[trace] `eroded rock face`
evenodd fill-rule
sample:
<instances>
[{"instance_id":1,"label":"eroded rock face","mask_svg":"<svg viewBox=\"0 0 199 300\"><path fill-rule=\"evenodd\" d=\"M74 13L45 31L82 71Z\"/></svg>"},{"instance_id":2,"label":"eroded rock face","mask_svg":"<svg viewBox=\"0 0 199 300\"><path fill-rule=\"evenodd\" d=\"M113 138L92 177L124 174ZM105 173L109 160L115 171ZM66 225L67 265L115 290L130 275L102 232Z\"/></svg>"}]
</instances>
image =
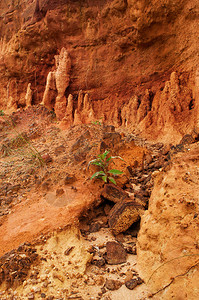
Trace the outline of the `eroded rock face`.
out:
<instances>
[{"instance_id":1,"label":"eroded rock face","mask_svg":"<svg viewBox=\"0 0 199 300\"><path fill-rule=\"evenodd\" d=\"M122 121L122 125L127 127L128 126L137 122L137 110L139 105L138 98L137 96L130 98L128 105L127 103L122 109L121 114Z\"/></svg>"},{"instance_id":2,"label":"eroded rock face","mask_svg":"<svg viewBox=\"0 0 199 300\"><path fill-rule=\"evenodd\" d=\"M88 93L84 94L82 90L81 90L78 95L78 98L77 107L74 113L74 125L84 124L89 123L95 120L95 117L93 109L91 100L89 97Z\"/></svg>"},{"instance_id":3,"label":"eroded rock face","mask_svg":"<svg viewBox=\"0 0 199 300\"><path fill-rule=\"evenodd\" d=\"M137 128L146 135L149 139L152 137L157 139L161 139L166 142L180 141L182 134L191 133L197 121L197 117L195 117L196 109L198 109L194 106L193 93L191 89L187 87L187 83L184 84L185 76L179 76L176 72L172 72L169 81L166 82L162 91L160 90L155 93L147 89L142 97L135 97L130 100L128 104L124 106L121 113L122 123L125 126L135 126L137 123Z\"/></svg>"},{"instance_id":4,"label":"eroded rock face","mask_svg":"<svg viewBox=\"0 0 199 300\"><path fill-rule=\"evenodd\" d=\"M32 96L31 83L29 83L27 87L27 90L25 98L26 107L27 107L31 106L32 102Z\"/></svg>"},{"instance_id":5,"label":"eroded rock face","mask_svg":"<svg viewBox=\"0 0 199 300\"><path fill-rule=\"evenodd\" d=\"M56 98L55 105L54 109L58 119L62 119L64 117L66 108L66 99L64 94L65 94L66 89L69 85L70 77L71 61L69 56L68 53L65 48L62 48L60 55L55 57L56 59L56 63L57 69L55 72L55 78L57 93L58 93Z\"/></svg>"},{"instance_id":6,"label":"eroded rock face","mask_svg":"<svg viewBox=\"0 0 199 300\"><path fill-rule=\"evenodd\" d=\"M199 126L199 67L196 71L195 80L195 94L196 108L197 122L197 126Z\"/></svg>"},{"instance_id":7,"label":"eroded rock face","mask_svg":"<svg viewBox=\"0 0 199 300\"><path fill-rule=\"evenodd\" d=\"M62 70L67 66L67 55L59 53L64 47L70 55L71 62L70 91L66 92L66 99L69 94L76 95L81 89L90 96L93 101L97 100L93 108L96 118L102 117L107 122L111 122L116 126L120 126L122 122L134 125L137 129L137 123L132 123L128 120L138 119L142 132L146 127L150 136L156 128L156 138L160 128L156 126L152 101L156 97L156 102L166 101L166 97L161 96L165 81L169 80L170 75L174 70L179 75L184 74L187 79L185 86L192 91L195 87L195 73L199 63L197 39L198 33L198 4L194 0L186 1L168 1L162 0L158 2L154 0L149 3L143 0L135 1L104 1L75 1L53 0L27 1L21 0L17 2L9 0L0 4L0 12L2 17L0 23L1 30L0 37L0 71L1 107L6 108L10 96L14 99L15 107L25 106L24 100L27 84L31 83L33 94L32 103L37 104L41 102L44 94L48 72L54 72L58 75L61 70L63 80L56 79L57 91L50 85L49 91L53 106L57 97L57 110L63 118L66 100L63 96L63 91L66 91L68 73ZM136 107L140 110L136 114L132 112L130 118L121 118L123 107L127 105L130 100L137 97L138 101ZM55 64L54 56L61 54L64 67L53 68ZM7 98L7 86L8 82L13 86ZM183 86L184 79L180 78L179 86ZM161 126L168 130L166 123L162 122ZM193 106L193 110L195 97L193 97ZM153 125L153 129L147 129ZM175 107L179 106L175 102Z\"/></svg>"},{"instance_id":8,"label":"eroded rock face","mask_svg":"<svg viewBox=\"0 0 199 300\"><path fill-rule=\"evenodd\" d=\"M50 71L47 77L47 80L45 89L42 102L40 103L42 104L49 109L52 110L53 106L53 102L55 102L56 94L57 94L56 89L55 80L55 76L54 72Z\"/></svg>"},{"instance_id":9,"label":"eroded rock face","mask_svg":"<svg viewBox=\"0 0 199 300\"><path fill-rule=\"evenodd\" d=\"M54 71L49 72L48 76L47 77L47 81L45 90L42 102L41 104L45 105L46 107L50 109L54 108L58 120L62 119L65 115L66 111L66 100L65 93L66 89L69 85L70 77L71 61L69 56L68 53L65 48L62 48L60 54L55 56L56 66L56 70ZM57 95L56 97L55 99L55 95Z\"/></svg>"},{"instance_id":10,"label":"eroded rock face","mask_svg":"<svg viewBox=\"0 0 199 300\"><path fill-rule=\"evenodd\" d=\"M73 96L70 94L68 97L67 107L66 108L65 115L63 120L64 124L68 126L72 125L74 120L73 111L74 107Z\"/></svg>"},{"instance_id":11,"label":"eroded rock face","mask_svg":"<svg viewBox=\"0 0 199 300\"><path fill-rule=\"evenodd\" d=\"M199 158L198 160L199 147L198 143L188 147L192 150L185 153L179 153L173 161L169 169L156 177L155 185L149 203L149 210L146 211L141 221L141 229L139 233L137 246L138 262L144 279L148 284L154 294L157 294L158 299L171 299L172 297L180 299L196 299L199 292L199 286L197 278L199 274L198 267L198 258L199 252L198 247L199 237L198 230L199 226L198 217L198 205L199 193L198 186L199 182L198 178Z\"/></svg>"}]
</instances>

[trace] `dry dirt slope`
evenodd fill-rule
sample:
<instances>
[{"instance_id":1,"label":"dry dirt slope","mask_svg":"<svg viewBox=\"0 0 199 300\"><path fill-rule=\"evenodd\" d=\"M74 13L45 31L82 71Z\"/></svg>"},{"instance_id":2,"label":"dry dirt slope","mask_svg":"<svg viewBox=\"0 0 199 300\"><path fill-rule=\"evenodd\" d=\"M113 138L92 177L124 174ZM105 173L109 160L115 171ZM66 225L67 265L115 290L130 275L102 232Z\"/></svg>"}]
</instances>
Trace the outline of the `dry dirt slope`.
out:
<instances>
[{"instance_id":1,"label":"dry dirt slope","mask_svg":"<svg viewBox=\"0 0 199 300\"><path fill-rule=\"evenodd\" d=\"M138 165L141 161L143 156L143 148L134 144L131 140L133 136L129 134L129 145L126 149L126 137L122 140L121 135L113 130L115 128L97 124L74 126L68 130L61 130L53 114L42 106L31 107L25 110L20 110L11 116L3 115L1 119L1 172L0 176L1 192L0 255L6 255L1 257L1 299L9 299L14 295L21 299L33 299L40 299L42 295L67 298L77 293L76 286L80 284L81 288L80 298L87 299L93 294L96 299L104 295L101 291L109 272L109 267L103 263L103 268L91 266L91 270L85 269L93 254L93 249L104 248L107 241L115 240L108 229L101 233L101 237L97 243L92 244L97 237L91 235L88 239L88 243L81 236L78 223L78 218L85 213L88 209L99 205L102 201L99 195L102 186L101 182L90 182L89 178L95 169L88 170L88 161L102 151L108 142L113 154L124 154L126 150L126 162L121 161L120 166L126 169L127 164L133 163L136 157ZM113 270L113 279L117 280L120 273L124 275L127 269L132 274L129 258L125 265ZM101 226L96 228L107 227L107 217L103 211L104 216L100 218ZM118 184L122 186L127 182L129 176L125 175ZM64 251L75 249L68 258ZM126 287L122 288L124 294L129 293ZM93 276L98 280L97 290L95 287L95 280ZM86 289L87 281L89 281L90 290ZM91 234L87 224L87 235ZM12 252L5 254L9 251L18 248ZM71 229L66 225L72 225ZM104 293L110 290L105 289ZM125 284L123 279L121 284ZM144 292L145 288L140 290Z\"/></svg>"}]
</instances>

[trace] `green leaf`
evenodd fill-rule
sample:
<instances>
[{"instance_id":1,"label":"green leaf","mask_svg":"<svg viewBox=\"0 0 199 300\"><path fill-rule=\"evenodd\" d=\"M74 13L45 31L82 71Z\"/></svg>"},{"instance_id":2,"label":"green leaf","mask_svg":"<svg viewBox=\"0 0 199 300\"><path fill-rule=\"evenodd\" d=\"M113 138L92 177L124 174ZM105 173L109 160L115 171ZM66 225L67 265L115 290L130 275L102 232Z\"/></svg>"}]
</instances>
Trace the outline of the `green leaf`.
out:
<instances>
[{"instance_id":1,"label":"green leaf","mask_svg":"<svg viewBox=\"0 0 199 300\"><path fill-rule=\"evenodd\" d=\"M102 179L106 184L107 182L107 175L103 176L102 175Z\"/></svg>"},{"instance_id":2,"label":"green leaf","mask_svg":"<svg viewBox=\"0 0 199 300\"><path fill-rule=\"evenodd\" d=\"M116 185L116 181L113 179L115 178L109 177L108 178L112 183Z\"/></svg>"},{"instance_id":3,"label":"green leaf","mask_svg":"<svg viewBox=\"0 0 199 300\"><path fill-rule=\"evenodd\" d=\"M91 160L88 164L88 169L90 165L96 165L101 167L102 169L104 167L103 162L102 163L101 159L93 159L95 160Z\"/></svg>"},{"instance_id":4,"label":"green leaf","mask_svg":"<svg viewBox=\"0 0 199 300\"><path fill-rule=\"evenodd\" d=\"M92 121L91 123L95 125L101 125L101 122L99 121Z\"/></svg>"},{"instance_id":5,"label":"green leaf","mask_svg":"<svg viewBox=\"0 0 199 300\"><path fill-rule=\"evenodd\" d=\"M0 116L3 116L4 114L3 110L0 110Z\"/></svg>"},{"instance_id":6,"label":"green leaf","mask_svg":"<svg viewBox=\"0 0 199 300\"><path fill-rule=\"evenodd\" d=\"M104 160L109 153L111 151L106 150L103 154L101 154L102 159Z\"/></svg>"},{"instance_id":7,"label":"green leaf","mask_svg":"<svg viewBox=\"0 0 199 300\"><path fill-rule=\"evenodd\" d=\"M109 170L108 173L113 174L123 174L123 172L119 170L115 169L111 169L113 170Z\"/></svg>"},{"instance_id":8,"label":"green leaf","mask_svg":"<svg viewBox=\"0 0 199 300\"><path fill-rule=\"evenodd\" d=\"M89 161L88 166L94 162L98 160L96 159L92 159L94 160Z\"/></svg>"},{"instance_id":9,"label":"green leaf","mask_svg":"<svg viewBox=\"0 0 199 300\"><path fill-rule=\"evenodd\" d=\"M90 180L91 180L96 177L101 176L105 176L105 173L102 171L97 171L99 172L95 172L91 177Z\"/></svg>"},{"instance_id":10,"label":"green leaf","mask_svg":"<svg viewBox=\"0 0 199 300\"><path fill-rule=\"evenodd\" d=\"M108 157L110 158L107 158L106 162L109 162L112 158L112 156Z\"/></svg>"},{"instance_id":11,"label":"green leaf","mask_svg":"<svg viewBox=\"0 0 199 300\"><path fill-rule=\"evenodd\" d=\"M98 161L91 162L92 165L96 165L102 167L103 166L102 162Z\"/></svg>"}]
</instances>

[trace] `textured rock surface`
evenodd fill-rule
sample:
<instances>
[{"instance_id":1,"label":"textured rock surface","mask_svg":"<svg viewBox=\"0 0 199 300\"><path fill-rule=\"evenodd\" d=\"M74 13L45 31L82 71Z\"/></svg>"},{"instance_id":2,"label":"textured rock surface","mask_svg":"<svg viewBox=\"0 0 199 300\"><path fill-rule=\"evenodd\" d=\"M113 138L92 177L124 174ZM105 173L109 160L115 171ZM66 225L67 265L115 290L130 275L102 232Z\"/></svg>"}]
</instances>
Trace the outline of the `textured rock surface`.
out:
<instances>
[{"instance_id":1,"label":"textured rock surface","mask_svg":"<svg viewBox=\"0 0 199 300\"><path fill-rule=\"evenodd\" d=\"M125 263L127 258L127 254L123 246L117 242L116 242L112 241L114 242L107 242L106 247L107 254L106 255L106 260L108 264L115 265Z\"/></svg>"},{"instance_id":2,"label":"textured rock surface","mask_svg":"<svg viewBox=\"0 0 199 300\"><path fill-rule=\"evenodd\" d=\"M91 100L89 97L90 96L86 93L85 95L81 90L78 95L77 108L75 109L74 116L74 125L85 124L87 124L95 120L94 113Z\"/></svg>"},{"instance_id":3,"label":"textured rock surface","mask_svg":"<svg viewBox=\"0 0 199 300\"><path fill-rule=\"evenodd\" d=\"M70 94L68 97L67 105L64 117L62 121L64 125L68 127L69 126L73 125L74 118L73 113L74 105L73 96Z\"/></svg>"},{"instance_id":4,"label":"textured rock surface","mask_svg":"<svg viewBox=\"0 0 199 300\"><path fill-rule=\"evenodd\" d=\"M105 285L106 288L110 290L118 290L122 285L122 283L118 280L112 280L108 279L110 280L106 280Z\"/></svg>"},{"instance_id":5,"label":"textured rock surface","mask_svg":"<svg viewBox=\"0 0 199 300\"><path fill-rule=\"evenodd\" d=\"M139 285L143 283L143 280L139 277L135 279L132 279L128 281L125 282L125 286L129 289L132 290L138 285Z\"/></svg>"},{"instance_id":6,"label":"textured rock surface","mask_svg":"<svg viewBox=\"0 0 199 300\"><path fill-rule=\"evenodd\" d=\"M56 62L56 66L57 68L55 72L55 80L57 92L57 97L56 97L54 109L58 119L62 119L65 115L66 107L66 100L65 93L66 89L69 85L70 77L71 61L69 56L68 53L65 48L62 48L60 54L56 56L55 55Z\"/></svg>"},{"instance_id":7,"label":"textured rock surface","mask_svg":"<svg viewBox=\"0 0 199 300\"><path fill-rule=\"evenodd\" d=\"M26 106L27 107L31 106L32 100L32 95L31 84L29 83L27 87L27 91L25 96L25 100Z\"/></svg>"},{"instance_id":8,"label":"textured rock surface","mask_svg":"<svg viewBox=\"0 0 199 300\"><path fill-rule=\"evenodd\" d=\"M42 104L46 107L51 110L53 109L57 92L56 93L55 76L54 72L49 71L46 82L46 85L43 97L41 104Z\"/></svg>"},{"instance_id":9,"label":"textured rock surface","mask_svg":"<svg viewBox=\"0 0 199 300\"><path fill-rule=\"evenodd\" d=\"M126 199L122 201L121 201L114 205L114 206L110 212L109 217L109 225L113 231L114 234L118 234L125 231L134 223L139 219L141 214L143 210L143 206L137 201L130 199Z\"/></svg>"},{"instance_id":10,"label":"textured rock surface","mask_svg":"<svg viewBox=\"0 0 199 300\"><path fill-rule=\"evenodd\" d=\"M106 184L104 188L101 193L101 197L102 196L106 199L107 199L116 203L125 199L128 198L128 194L123 190L115 185L111 184Z\"/></svg>"},{"instance_id":11,"label":"textured rock surface","mask_svg":"<svg viewBox=\"0 0 199 300\"><path fill-rule=\"evenodd\" d=\"M34 262L38 260L38 255L36 249L35 249L29 245L23 244L16 250L14 250L8 253L0 258L0 284L1 286L4 282L5 283L7 288L8 288L14 285L18 285L24 281L31 267L31 264L36 263Z\"/></svg>"},{"instance_id":12,"label":"textured rock surface","mask_svg":"<svg viewBox=\"0 0 199 300\"><path fill-rule=\"evenodd\" d=\"M137 249L139 266L141 267L143 277L150 287L153 293L157 295L158 299L171 299L172 297L182 299L197 299L199 291L199 287L197 278L199 274L198 259L199 252L198 247L199 236L198 231L199 226L198 217L199 212L198 207L199 192L198 188L199 182L198 178L199 166L199 143L188 146L192 149L186 153L178 153L169 168L156 177L155 185L149 203L149 210L145 212L141 222L141 229L139 233Z\"/></svg>"},{"instance_id":13,"label":"textured rock surface","mask_svg":"<svg viewBox=\"0 0 199 300\"><path fill-rule=\"evenodd\" d=\"M60 54L55 56L56 67L56 71L50 71L47 77L46 87L44 93L42 104L46 106L47 108L52 109L54 108L58 120L63 119L66 114L66 100L65 93L66 89L69 85L70 78L71 62L69 55L65 48L63 47L60 52ZM71 103L71 96L69 99L69 107L71 106L70 101ZM55 92L57 96L55 97Z\"/></svg>"},{"instance_id":14,"label":"textured rock surface","mask_svg":"<svg viewBox=\"0 0 199 300\"><path fill-rule=\"evenodd\" d=\"M178 142L186 126L186 132L192 133L191 132L196 124L196 119L192 110L194 105L192 91L183 82L183 75L180 79L176 72L172 72L169 81L166 81L165 85L162 91L159 91L155 94L148 90L145 91L145 95L138 101L137 97L131 99L129 103L123 107L121 115L123 125L127 126L131 126L131 124L137 123L140 131L145 133L148 137L152 136L160 139L164 137L163 141L172 142L174 137Z\"/></svg>"}]
</instances>

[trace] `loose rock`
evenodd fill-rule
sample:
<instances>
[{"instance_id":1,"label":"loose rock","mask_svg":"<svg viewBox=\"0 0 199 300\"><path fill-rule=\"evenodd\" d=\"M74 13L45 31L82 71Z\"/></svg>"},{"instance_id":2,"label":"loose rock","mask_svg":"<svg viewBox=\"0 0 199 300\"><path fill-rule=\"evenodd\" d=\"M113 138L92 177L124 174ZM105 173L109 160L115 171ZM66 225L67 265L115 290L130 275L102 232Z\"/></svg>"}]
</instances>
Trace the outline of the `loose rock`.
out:
<instances>
[{"instance_id":1,"label":"loose rock","mask_svg":"<svg viewBox=\"0 0 199 300\"><path fill-rule=\"evenodd\" d=\"M118 290L122 285L122 283L118 280L106 279L105 286L107 289L112 290Z\"/></svg>"},{"instance_id":2,"label":"loose rock","mask_svg":"<svg viewBox=\"0 0 199 300\"><path fill-rule=\"evenodd\" d=\"M143 206L136 201L131 199L129 199L117 203L112 209L110 212L108 221L109 225L112 229L114 234L116 235L127 230L129 227L139 219L141 214L143 211Z\"/></svg>"},{"instance_id":3,"label":"loose rock","mask_svg":"<svg viewBox=\"0 0 199 300\"><path fill-rule=\"evenodd\" d=\"M136 277L138 278L132 279L130 280L125 282L125 286L129 289L132 290L138 285L142 284L143 282L143 281L140 277Z\"/></svg>"},{"instance_id":4,"label":"loose rock","mask_svg":"<svg viewBox=\"0 0 199 300\"><path fill-rule=\"evenodd\" d=\"M106 257L107 263L112 265L116 264L120 264L125 263L127 258L127 254L125 250L121 244L113 241L114 242L107 242L106 246L106 250L107 252Z\"/></svg>"},{"instance_id":5,"label":"loose rock","mask_svg":"<svg viewBox=\"0 0 199 300\"><path fill-rule=\"evenodd\" d=\"M116 186L112 184L106 184L104 188L101 193L101 197L102 196L106 199L107 199L116 203L123 200L127 198L129 198L127 193L123 190L117 186Z\"/></svg>"}]
</instances>

